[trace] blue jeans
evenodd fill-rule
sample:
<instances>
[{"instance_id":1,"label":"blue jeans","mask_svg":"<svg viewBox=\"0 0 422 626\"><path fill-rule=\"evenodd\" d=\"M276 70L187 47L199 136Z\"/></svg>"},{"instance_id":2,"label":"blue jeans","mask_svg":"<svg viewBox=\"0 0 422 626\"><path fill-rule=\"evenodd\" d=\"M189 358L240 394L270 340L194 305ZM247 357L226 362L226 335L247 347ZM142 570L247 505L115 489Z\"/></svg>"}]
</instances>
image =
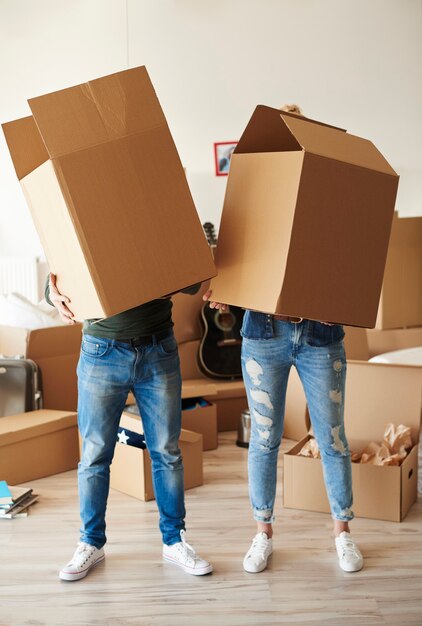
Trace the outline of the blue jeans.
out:
<instances>
[{"instance_id":1,"label":"blue jeans","mask_svg":"<svg viewBox=\"0 0 422 626\"><path fill-rule=\"evenodd\" d=\"M289 372L292 365L296 367L304 388L314 434L320 449L325 483L333 519L348 521L353 518L352 505L352 486L350 453L344 429L344 404L346 361L342 338L344 334L341 326L330 327L314 321L305 320L297 324L262 314L246 312L242 332L242 368L251 416L251 430L248 460L250 497L255 521L270 523L275 519L273 514L276 491L278 453L283 431L286 392Z\"/></svg>"},{"instance_id":2,"label":"blue jeans","mask_svg":"<svg viewBox=\"0 0 422 626\"><path fill-rule=\"evenodd\" d=\"M146 444L151 458L154 489L160 517L159 523L164 543L169 545L180 541L180 531L185 528L183 465L178 443L181 426L181 379L177 344L171 329L168 336L151 344L134 348L124 342L87 335L83 336L80 359L78 365L78 422L83 441L82 456L78 470L81 523L81 540L98 548L102 547L106 541L105 528L105 517L109 486L110 465L114 454L120 417L125 405L129 391L133 392L142 416Z\"/></svg>"}]
</instances>

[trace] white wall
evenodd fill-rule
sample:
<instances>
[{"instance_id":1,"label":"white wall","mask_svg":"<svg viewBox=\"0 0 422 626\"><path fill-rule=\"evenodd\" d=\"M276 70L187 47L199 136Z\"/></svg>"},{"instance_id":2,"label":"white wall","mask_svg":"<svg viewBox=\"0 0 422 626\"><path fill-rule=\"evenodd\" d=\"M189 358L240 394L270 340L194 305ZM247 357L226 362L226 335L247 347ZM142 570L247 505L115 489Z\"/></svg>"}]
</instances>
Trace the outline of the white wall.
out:
<instances>
[{"instance_id":1,"label":"white wall","mask_svg":"<svg viewBox=\"0 0 422 626\"><path fill-rule=\"evenodd\" d=\"M422 0L227 0L29 0L0 0L0 122L28 114L27 98L131 66L146 64L158 94L184 164L201 220L219 224L226 178L214 176L213 141L237 140L257 103L278 107L285 102L298 102L308 116L338 125L374 141L401 176L398 206L403 214L422 215L422 165L419 151L422 135ZM0 254L40 253L40 247L11 164L4 141L0 135Z\"/></svg>"}]
</instances>

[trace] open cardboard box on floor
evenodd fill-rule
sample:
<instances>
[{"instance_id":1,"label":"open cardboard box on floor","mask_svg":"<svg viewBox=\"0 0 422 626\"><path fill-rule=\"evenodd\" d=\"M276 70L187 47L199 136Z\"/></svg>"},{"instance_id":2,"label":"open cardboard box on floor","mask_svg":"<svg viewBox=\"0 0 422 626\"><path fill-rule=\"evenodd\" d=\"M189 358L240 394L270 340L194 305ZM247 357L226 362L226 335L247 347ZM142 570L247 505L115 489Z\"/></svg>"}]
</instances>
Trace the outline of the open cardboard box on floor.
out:
<instances>
[{"instance_id":1,"label":"open cardboard box on floor","mask_svg":"<svg viewBox=\"0 0 422 626\"><path fill-rule=\"evenodd\" d=\"M108 317L209 278L217 273L188 186L185 174L165 118L145 67L137 67L29 100L32 116L4 124L3 129L17 175L28 203L51 270L57 277L58 289L71 298L71 308L77 319Z\"/></svg>"},{"instance_id":2,"label":"open cardboard box on floor","mask_svg":"<svg viewBox=\"0 0 422 626\"><path fill-rule=\"evenodd\" d=\"M363 327L375 326L399 177L371 142L349 134L341 129L264 106L257 106L232 156L216 254L218 276L211 281L214 300L249 309Z\"/></svg>"},{"instance_id":3,"label":"open cardboard box on floor","mask_svg":"<svg viewBox=\"0 0 422 626\"><path fill-rule=\"evenodd\" d=\"M81 324L76 324L71 326L60 326L31 330L16 327L0 326L0 354L11 357L20 355L36 362L41 371L43 399L43 407L49 409L57 409L71 411L77 411L77 380L76 369L79 355L81 340Z\"/></svg>"},{"instance_id":4,"label":"open cardboard box on floor","mask_svg":"<svg viewBox=\"0 0 422 626\"><path fill-rule=\"evenodd\" d=\"M400 218L395 214L392 227L381 294L380 305L376 325L376 329L389 329L422 326L422 217Z\"/></svg>"},{"instance_id":5,"label":"open cardboard box on floor","mask_svg":"<svg viewBox=\"0 0 422 626\"><path fill-rule=\"evenodd\" d=\"M77 468L79 458L77 420L77 415L73 412L50 410L44 409L0 418L0 476L10 484L18 484Z\"/></svg>"},{"instance_id":6,"label":"open cardboard box on floor","mask_svg":"<svg viewBox=\"0 0 422 626\"><path fill-rule=\"evenodd\" d=\"M155 498L153 489L151 461L147 450L128 445L117 443L113 460L110 471L110 487L144 501L149 501ZM199 486L203 484L203 450L202 435L197 433L182 429L179 442L184 464L184 480L185 490ZM142 423L139 416L124 411L121 418L120 427L139 434L143 433Z\"/></svg>"},{"instance_id":7,"label":"open cardboard box on floor","mask_svg":"<svg viewBox=\"0 0 422 626\"><path fill-rule=\"evenodd\" d=\"M353 510L356 516L393 521L402 521L417 497L418 446L420 430L422 385L422 367L356 362L350 361L348 365L345 408L345 427L351 451L359 452L371 441L382 442L386 423L403 424L411 428L413 447L401 466L375 466L366 464L352 463L353 494L354 498ZM330 512L323 479L321 460L297 455L310 436L308 434L284 455L284 507L323 512Z\"/></svg>"}]
</instances>

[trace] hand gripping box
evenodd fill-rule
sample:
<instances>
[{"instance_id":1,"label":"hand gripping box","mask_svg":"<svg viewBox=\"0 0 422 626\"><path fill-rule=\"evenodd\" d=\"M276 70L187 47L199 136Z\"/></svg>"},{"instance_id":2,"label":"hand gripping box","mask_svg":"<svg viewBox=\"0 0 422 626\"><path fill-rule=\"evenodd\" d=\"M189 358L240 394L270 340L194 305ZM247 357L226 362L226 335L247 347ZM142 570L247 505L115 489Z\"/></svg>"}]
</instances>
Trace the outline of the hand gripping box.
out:
<instances>
[{"instance_id":1,"label":"hand gripping box","mask_svg":"<svg viewBox=\"0 0 422 626\"><path fill-rule=\"evenodd\" d=\"M365 327L375 326L399 177L371 142L335 127L264 106L258 105L232 156L216 254L218 276L211 281L214 300L264 312Z\"/></svg>"},{"instance_id":2,"label":"hand gripping box","mask_svg":"<svg viewBox=\"0 0 422 626\"><path fill-rule=\"evenodd\" d=\"M70 470L76 469L79 458L77 420L77 415L73 412L50 410L38 410L0 418L0 476L10 484L18 484Z\"/></svg>"},{"instance_id":3,"label":"hand gripping box","mask_svg":"<svg viewBox=\"0 0 422 626\"><path fill-rule=\"evenodd\" d=\"M356 516L391 521L402 521L417 498L418 449L421 413L422 385L422 367L368 363L349 361L348 365L345 404L345 426L350 449L355 452L361 452L370 441L381 443L387 423L402 424L411 427L413 447L400 466L378 466L366 464L352 463L353 496L354 500L353 509ZM309 438L309 434L284 454L284 507L323 512L330 512L324 484L321 460L297 455Z\"/></svg>"},{"instance_id":4,"label":"hand gripping box","mask_svg":"<svg viewBox=\"0 0 422 626\"><path fill-rule=\"evenodd\" d=\"M154 500L151 461L147 450L117 442L113 460L110 470L110 487L144 501ZM199 486L203 484L203 451L202 434L197 433L182 429L179 442L184 464L184 480L185 490ZM139 416L124 411L120 421L120 426L129 431L139 434L143 434L142 423Z\"/></svg>"},{"instance_id":5,"label":"hand gripping box","mask_svg":"<svg viewBox=\"0 0 422 626\"><path fill-rule=\"evenodd\" d=\"M145 67L138 67L28 100L32 116L4 124L3 128L16 172L28 203L51 270L58 277L57 284L60 291L71 299L71 308L77 319L108 317L209 278L216 273L212 255L207 244L169 128Z\"/></svg>"}]
</instances>

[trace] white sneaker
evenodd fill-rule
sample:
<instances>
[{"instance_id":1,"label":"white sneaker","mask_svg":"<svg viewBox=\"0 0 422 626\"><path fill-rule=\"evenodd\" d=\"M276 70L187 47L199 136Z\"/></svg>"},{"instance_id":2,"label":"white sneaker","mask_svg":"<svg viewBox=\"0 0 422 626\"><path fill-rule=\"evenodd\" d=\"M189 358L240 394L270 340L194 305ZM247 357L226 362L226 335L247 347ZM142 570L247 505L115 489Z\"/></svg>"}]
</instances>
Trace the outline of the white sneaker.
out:
<instances>
[{"instance_id":1,"label":"white sneaker","mask_svg":"<svg viewBox=\"0 0 422 626\"><path fill-rule=\"evenodd\" d=\"M171 545L163 544L163 559L173 563L179 566L186 572L193 575L204 575L212 572L213 568L211 564L198 556L192 546L187 543L185 537L185 531L181 530L181 541Z\"/></svg>"},{"instance_id":2,"label":"white sneaker","mask_svg":"<svg viewBox=\"0 0 422 626\"><path fill-rule=\"evenodd\" d=\"M71 561L61 569L59 575L60 579L70 581L78 580L86 576L90 569L105 559L104 548L97 549L96 547L80 541Z\"/></svg>"},{"instance_id":3,"label":"white sneaker","mask_svg":"<svg viewBox=\"0 0 422 626\"><path fill-rule=\"evenodd\" d=\"M335 538L335 543L340 566L343 571L348 572L355 572L361 570L363 566L363 557L350 533L343 531L340 535Z\"/></svg>"},{"instance_id":4,"label":"white sneaker","mask_svg":"<svg viewBox=\"0 0 422 626\"><path fill-rule=\"evenodd\" d=\"M268 538L267 534L263 532L260 532L255 535L250 548L244 558L243 564L244 570L250 573L257 573L263 571L267 566L268 559L272 552L272 539Z\"/></svg>"}]
</instances>

